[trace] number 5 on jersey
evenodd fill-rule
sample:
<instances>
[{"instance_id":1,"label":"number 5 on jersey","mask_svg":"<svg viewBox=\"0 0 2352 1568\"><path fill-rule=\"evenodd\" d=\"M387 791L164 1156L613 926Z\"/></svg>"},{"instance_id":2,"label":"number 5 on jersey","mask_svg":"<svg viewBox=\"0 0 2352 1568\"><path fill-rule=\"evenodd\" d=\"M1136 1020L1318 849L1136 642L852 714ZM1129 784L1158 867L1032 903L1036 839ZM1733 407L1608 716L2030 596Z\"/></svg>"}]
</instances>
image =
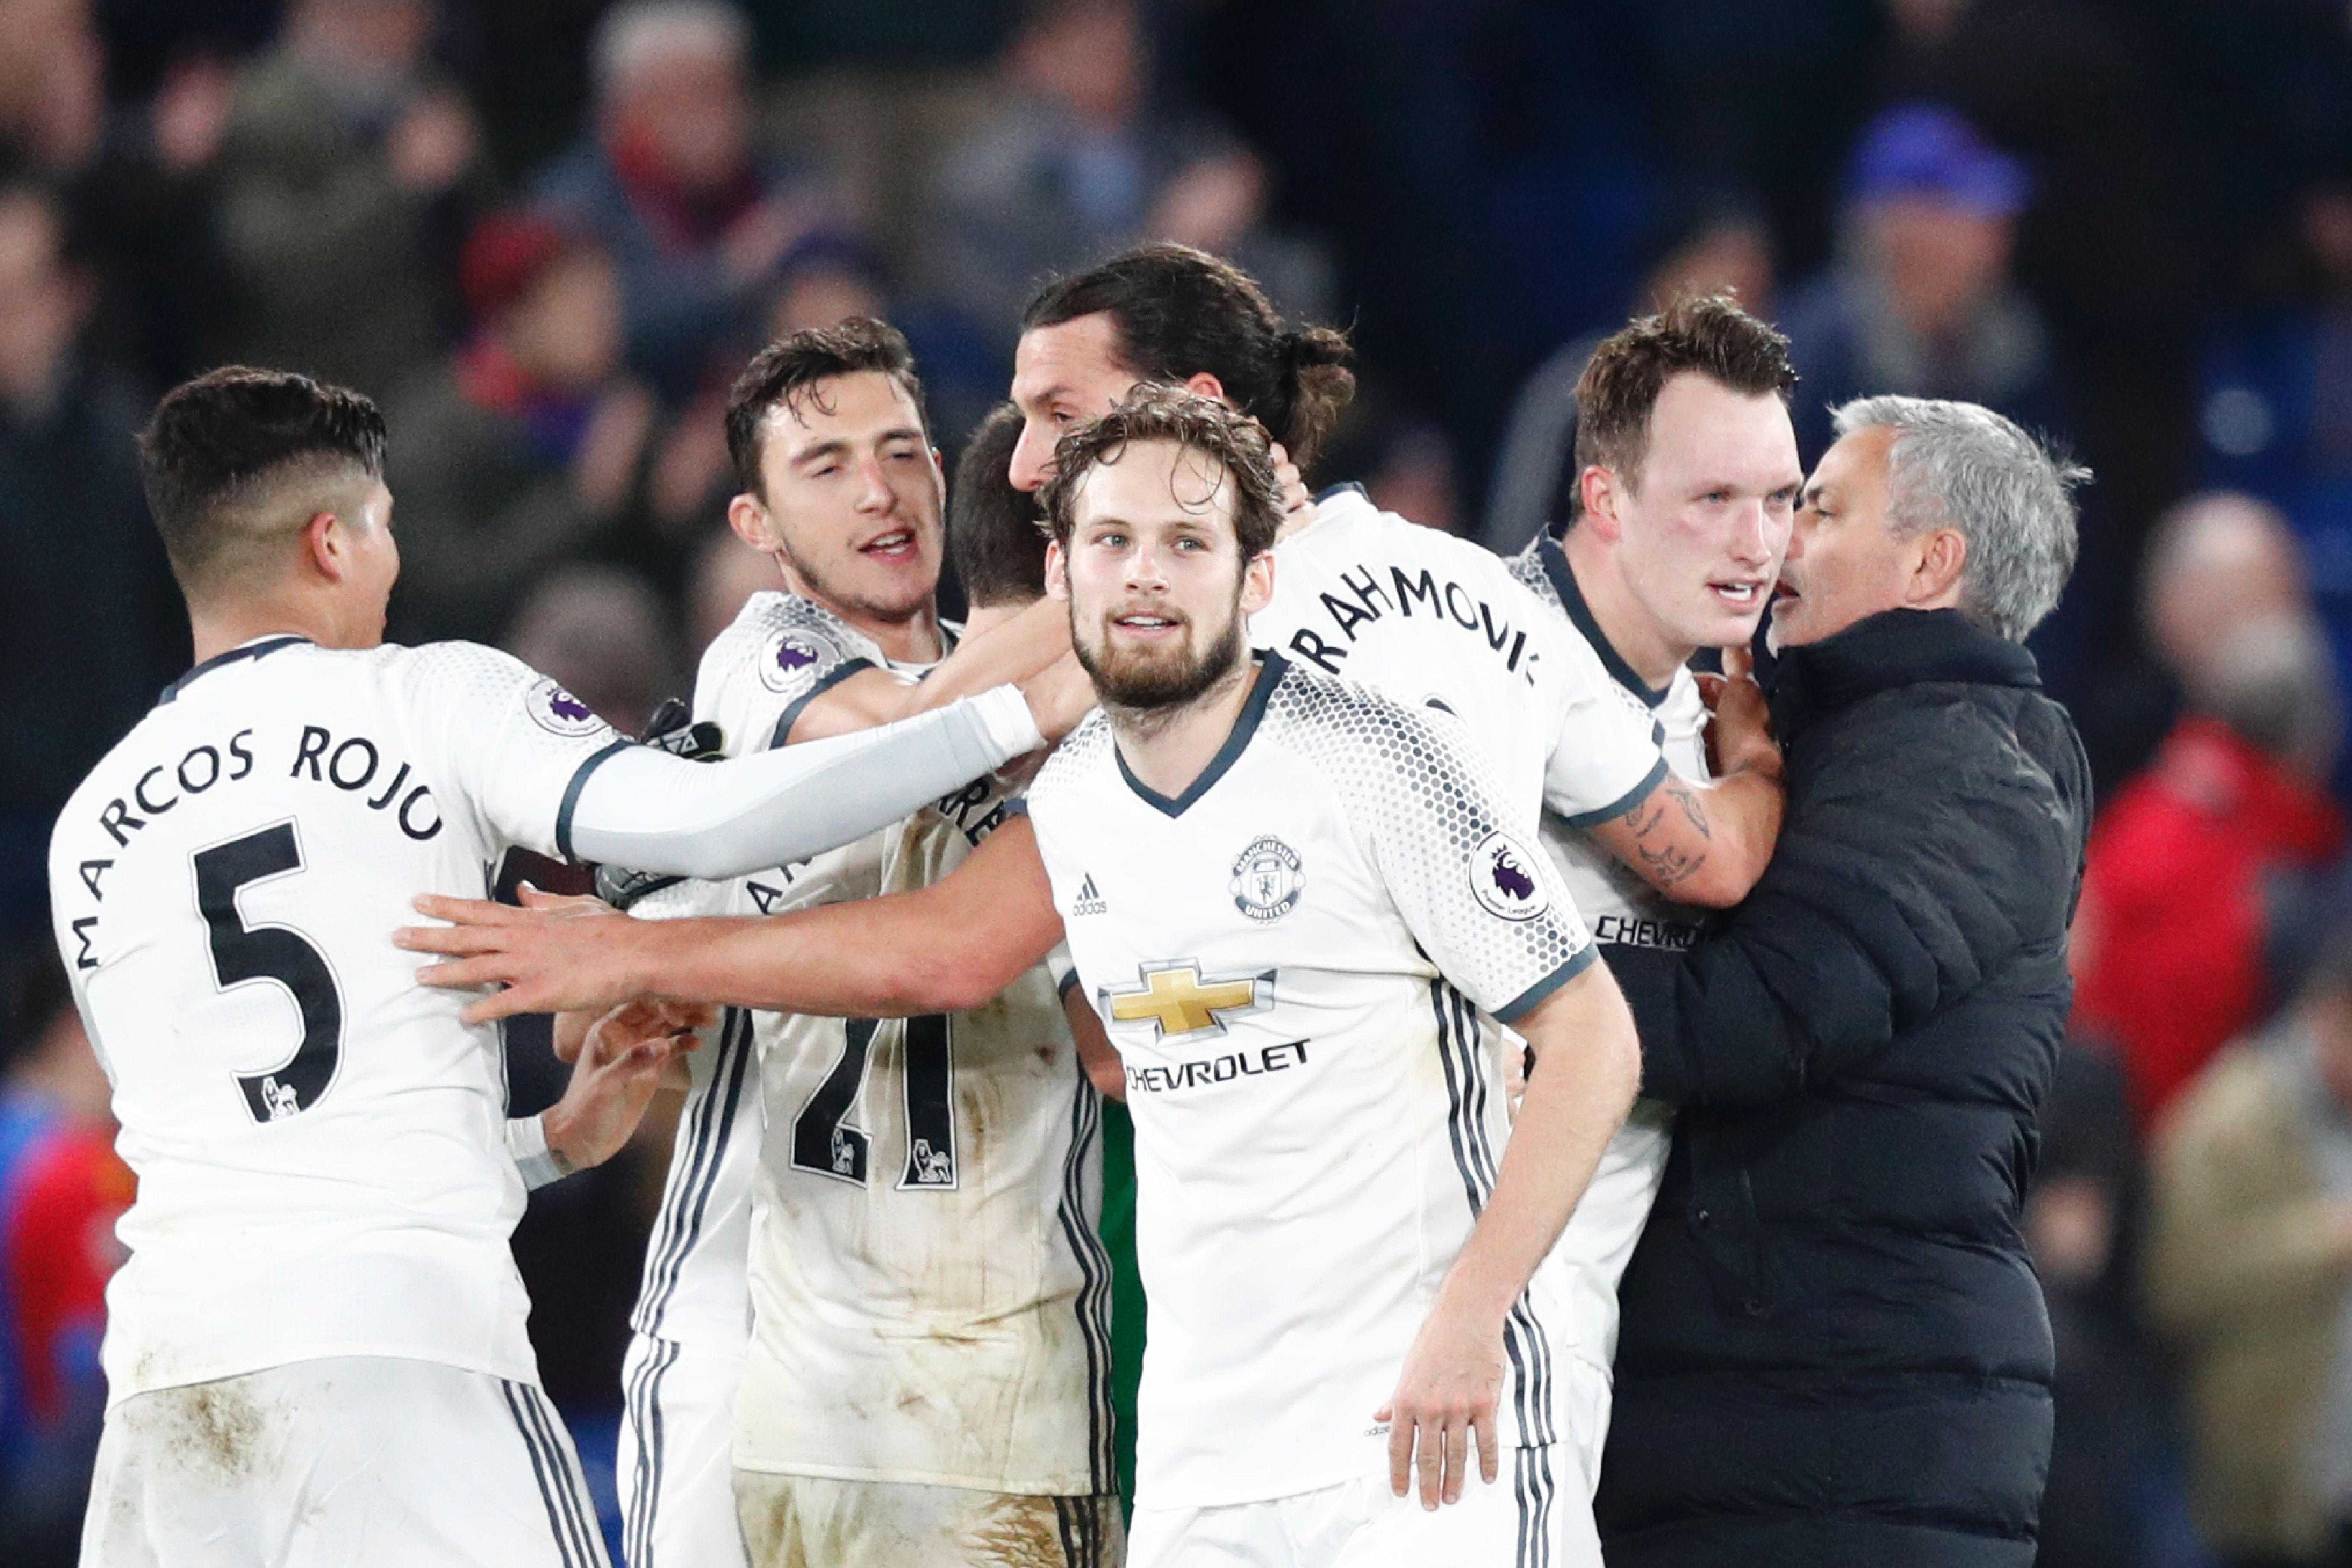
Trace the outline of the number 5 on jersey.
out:
<instances>
[{"instance_id":1,"label":"number 5 on jersey","mask_svg":"<svg viewBox=\"0 0 2352 1568\"><path fill-rule=\"evenodd\" d=\"M247 924L236 902L242 889L304 869L299 839L291 820L194 853L192 858L198 910L206 922L215 987L223 993L258 980L281 985L298 1006L302 1026L301 1038L288 1058L268 1071L236 1076L249 1112L257 1122L283 1120L313 1107L332 1085L340 1063L343 1007L333 971L312 941L289 926Z\"/></svg>"}]
</instances>

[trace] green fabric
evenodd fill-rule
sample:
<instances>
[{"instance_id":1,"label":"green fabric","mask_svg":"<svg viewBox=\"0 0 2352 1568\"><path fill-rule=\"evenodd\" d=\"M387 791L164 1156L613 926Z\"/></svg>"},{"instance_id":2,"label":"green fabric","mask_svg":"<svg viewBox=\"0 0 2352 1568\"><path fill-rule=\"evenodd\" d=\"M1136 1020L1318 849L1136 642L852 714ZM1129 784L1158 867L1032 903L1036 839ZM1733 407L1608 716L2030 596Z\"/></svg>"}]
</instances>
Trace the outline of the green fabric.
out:
<instances>
[{"instance_id":1,"label":"green fabric","mask_svg":"<svg viewBox=\"0 0 2352 1568\"><path fill-rule=\"evenodd\" d=\"M1146 1304L1136 1257L1136 1198L1132 1123L1123 1104L1108 1100L1103 1109L1103 1195L1099 1235L1112 1260L1112 1391L1122 1507L1131 1515L1134 1492L1137 1395L1145 1339Z\"/></svg>"}]
</instances>

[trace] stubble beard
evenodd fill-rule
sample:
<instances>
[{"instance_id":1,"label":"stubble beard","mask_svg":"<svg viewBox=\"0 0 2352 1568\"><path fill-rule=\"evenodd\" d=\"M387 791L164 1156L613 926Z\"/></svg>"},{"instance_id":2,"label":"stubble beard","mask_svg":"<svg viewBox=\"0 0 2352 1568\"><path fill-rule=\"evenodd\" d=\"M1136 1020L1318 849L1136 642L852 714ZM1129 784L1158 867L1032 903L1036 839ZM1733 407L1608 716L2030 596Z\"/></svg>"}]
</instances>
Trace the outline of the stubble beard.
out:
<instances>
[{"instance_id":1,"label":"stubble beard","mask_svg":"<svg viewBox=\"0 0 2352 1568\"><path fill-rule=\"evenodd\" d=\"M910 593L905 603L878 601L848 589L803 558L789 540L778 537L779 552L786 567L812 596L840 613L889 626L903 626L932 608L936 598L936 584L931 590ZM909 527L919 540L921 531Z\"/></svg>"}]
</instances>

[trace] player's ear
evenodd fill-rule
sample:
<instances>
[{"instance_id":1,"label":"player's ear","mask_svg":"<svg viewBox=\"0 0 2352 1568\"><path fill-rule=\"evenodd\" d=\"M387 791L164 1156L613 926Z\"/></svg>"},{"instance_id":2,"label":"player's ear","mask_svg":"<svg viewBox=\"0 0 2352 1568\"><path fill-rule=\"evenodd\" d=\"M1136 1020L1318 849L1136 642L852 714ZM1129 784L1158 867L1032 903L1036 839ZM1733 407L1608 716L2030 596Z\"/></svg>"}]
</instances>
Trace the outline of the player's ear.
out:
<instances>
[{"instance_id":1,"label":"player's ear","mask_svg":"<svg viewBox=\"0 0 2352 1568\"><path fill-rule=\"evenodd\" d=\"M1047 596L1058 602L1068 602L1069 593L1066 556L1058 539L1048 539L1045 557L1045 590Z\"/></svg>"},{"instance_id":2,"label":"player's ear","mask_svg":"<svg viewBox=\"0 0 2352 1568\"><path fill-rule=\"evenodd\" d=\"M1186 390L1198 395L1220 402L1228 402L1227 395L1220 379L1212 373L1199 372L1188 378L1183 384Z\"/></svg>"},{"instance_id":3,"label":"player's ear","mask_svg":"<svg viewBox=\"0 0 2352 1568\"><path fill-rule=\"evenodd\" d=\"M1260 552L1250 559L1244 569L1240 605L1244 616L1254 616L1265 608L1274 597L1276 565L1275 553L1271 550Z\"/></svg>"},{"instance_id":4,"label":"player's ear","mask_svg":"<svg viewBox=\"0 0 2352 1568\"><path fill-rule=\"evenodd\" d=\"M334 512L322 510L312 514L301 531L303 562L308 568L332 583L341 583L351 567L348 538L343 526Z\"/></svg>"},{"instance_id":5,"label":"player's ear","mask_svg":"<svg viewBox=\"0 0 2352 1568\"><path fill-rule=\"evenodd\" d=\"M758 498L748 492L738 492L729 502L727 516L730 526L736 534L747 543L765 553L774 553L781 546L775 536L767 510Z\"/></svg>"},{"instance_id":6,"label":"player's ear","mask_svg":"<svg viewBox=\"0 0 2352 1568\"><path fill-rule=\"evenodd\" d=\"M1622 536L1622 525L1618 510L1619 492L1617 477L1613 470L1600 465L1590 465L1582 469L1579 480L1581 504L1579 526L1592 526L1604 540L1613 542Z\"/></svg>"},{"instance_id":7,"label":"player's ear","mask_svg":"<svg viewBox=\"0 0 2352 1568\"><path fill-rule=\"evenodd\" d=\"M1925 606L1941 598L1960 581L1966 567L1967 540L1958 531L1948 528L1929 531L1917 544L1917 556L1906 590L1906 604Z\"/></svg>"}]
</instances>

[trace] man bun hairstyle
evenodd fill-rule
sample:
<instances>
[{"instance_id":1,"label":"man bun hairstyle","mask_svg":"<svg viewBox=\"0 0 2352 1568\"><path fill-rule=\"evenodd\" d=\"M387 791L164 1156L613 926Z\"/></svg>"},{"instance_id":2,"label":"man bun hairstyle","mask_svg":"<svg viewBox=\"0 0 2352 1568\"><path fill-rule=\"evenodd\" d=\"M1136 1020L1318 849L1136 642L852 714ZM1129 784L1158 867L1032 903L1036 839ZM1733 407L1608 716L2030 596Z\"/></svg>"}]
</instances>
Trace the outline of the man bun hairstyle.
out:
<instances>
[{"instance_id":1,"label":"man bun hairstyle","mask_svg":"<svg viewBox=\"0 0 2352 1568\"><path fill-rule=\"evenodd\" d=\"M797 413L805 398L824 413L831 408L814 390L819 383L858 373L878 373L890 376L907 391L928 434L928 418L914 358L903 333L887 322L854 315L829 328L803 330L772 343L757 353L731 384L725 416L728 450L739 489L766 501L761 469L763 427L771 412L780 406Z\"/></svg>"},{"instance_id":2,"label":"man bun hairstyle","mask_svg":"<svg viewBox=\"0 0 2352 1568\"><path fill-rule=\"evenodd\" d=\"M1265 430L1240 411L1179 387L1146 384L1109 413L1070 428L1057 443L1053 473L1040 495L1051 535L1067 552L1076 523L1076 498L1084 479L1095 468L1117 464L1131 442L1169 442L1205 456L1223 467L1228 486L1242 563L1273 548L1283 520L1282 491Z\"/></svg>"},{"instance_id":3,"label":"man bun hairstyle","mask_svg":"<svg viewBox=\"0 0 2352 1568\"><path fill-rule=\"evenodd\" d=\"M969 604L975 608L1033 602L1045 594L1046 539L1036 496L1015 489L1009 479L1010 459L1024 428L1023 416L1013 405L1003 402L981 422L958 458L950 489L946 524L948 558Z\"/></svg>"},{"instance_id":4,"label":"man bun hairstyle","mask_svg":"<svg viewBox=\"0 0 2352 1568\"><path fill-rule=\"evenodd\" d=\"M1699 373L1734 393L1748 395L1775 395L1786 401L1798 378L1789 354L1789 339L1745 310L1729 292L1680 298L1655 314L1637 318L1599 344L1578 380L1574 460L1579 473L1591 467L1605 468L1636 489L1647 450L1653 410L1666 383L1678 373Z\"/></svg>"},{"instance_id":5,"label":"man bun hairstyle","mask_svg":"<svg viewBox=\"0 0 2352 1568\"><path fill-rule=\"evenodd\" d=\"M1836 408L1832 418L1838 437L1882 426L1895 432L1888 456L1889 528L1905 538L1931 528L1952 527L1966 540L1960 609L1978 624L2010 641L2021 642L2055 605L2075 563L2079 538L2073 491L2091 479L2090 470L2050 452L2017 424L1979 405L1889 395L1858 399Z\"/></svg>"},{"instance_id":6,"label":"man bun hairstyle","mask_svg":"<svg viewBox=\"0 0 2352 1568\"><path fill-rule=\"evenodd\" d=\"M1320 456L1339 416L1355 395L1355 377L1348 363L1353 353L1345 333L1324 327L1292 328L1285 325L1258 283L1230 262L1187 246L1158 242L1130 249L1093 268L1053 281L1033 300L1023 319L1024 332L1103 313L1114 322L1123 364L1140 380L1180 385L1204 372L1216 377L1232 405L1260 421L1303 470Z\"/></svg>"},{"instance_id":7,"label":"man bun hairstyle","mask_svg":"<svg viewBox=\"0 0 2352 1568\"><path fill-rule=\"evenodd\" d=\"M213 370L167 393L137 440L143 488L175 576L191 597L205 595L235 577L273 578L283 568L282 551L312 516L343 499L335 492L353 480L382 479L386 427L378 407L363 395L292 373L236 365Z\"/></svg>"}]
</instances>

